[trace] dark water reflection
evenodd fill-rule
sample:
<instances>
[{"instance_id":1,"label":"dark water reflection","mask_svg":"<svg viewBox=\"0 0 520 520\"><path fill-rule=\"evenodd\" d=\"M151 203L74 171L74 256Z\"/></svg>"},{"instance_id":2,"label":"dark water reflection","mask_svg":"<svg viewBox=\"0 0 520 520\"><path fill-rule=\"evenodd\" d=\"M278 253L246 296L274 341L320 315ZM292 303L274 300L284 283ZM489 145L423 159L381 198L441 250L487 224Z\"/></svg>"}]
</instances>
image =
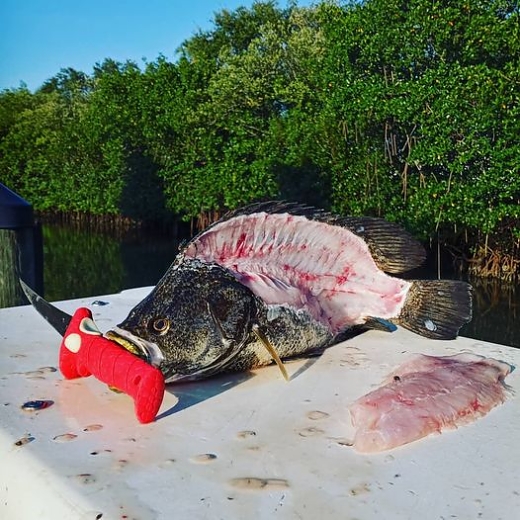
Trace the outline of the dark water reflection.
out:
<instances>
[{"instance_id":1,"label":"dark water reflection","mask_svg":"<svg viewBox=\"0 0 520 520\"><path fill-rule=\"evenodd\" d=\"M461 330L461 334L465 336L520 348L520 287L492 280L485 280L472 278L470 282L474 288L473 313L473 320Z\"/></svg>"},{"instance_id":2,"label":"dark water reflection","mask_svg":"<svg viewBox=\"0 0 520 520\"><path fill-rule=\"evenodd\" d=\"M45 225L43 230L44 236L44 271L45 297L51 301L114 293L130 288L155 285L171 263L178 249L178 241L172 237L140 231L129 232L118 237L111 235L53 225ZM468 337L520 348L520 287L493 280L471 279L474 290L474 309L472 322L462 329L461 334ZM413 275L428 278L435 278L436 274L432 270ZM457 277L443 272L443 277L452 278Z\"/></svg>"},{"instance_id":3,"label":"dark water reflection","mask_svg":"<svg viewBox=\"0 0 520 520\"><path fill-rule=\"evenodd\" d=\"M51 301L114 293L130 288L155 285L171 263L177 252L179 242L171 237L134 230L117 236L105 233L98 233L64 226L43 225L44 247L44 275L45 297Z\"/></svg>"}]
</instances>

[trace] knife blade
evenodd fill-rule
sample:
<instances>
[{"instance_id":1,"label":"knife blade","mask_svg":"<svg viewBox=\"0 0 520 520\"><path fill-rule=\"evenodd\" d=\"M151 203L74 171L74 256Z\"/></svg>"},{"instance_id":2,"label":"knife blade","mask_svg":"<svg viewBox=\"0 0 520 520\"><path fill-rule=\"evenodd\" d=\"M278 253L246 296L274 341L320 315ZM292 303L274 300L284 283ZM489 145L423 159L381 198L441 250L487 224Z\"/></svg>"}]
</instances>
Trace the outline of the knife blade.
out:
<instances>
[{"instance_id":1,"label":"knife blade","mask_svg":"<svg viewBox=\"0 0 520 520\"><path fill-rule=\"evenodd\" d=\"M23 291L29 301L38 313L62 336L64 336L69 325L72 319L72 316L52 305L34 291L21 279L19 279Z\"/></svg>"}]
</instances>

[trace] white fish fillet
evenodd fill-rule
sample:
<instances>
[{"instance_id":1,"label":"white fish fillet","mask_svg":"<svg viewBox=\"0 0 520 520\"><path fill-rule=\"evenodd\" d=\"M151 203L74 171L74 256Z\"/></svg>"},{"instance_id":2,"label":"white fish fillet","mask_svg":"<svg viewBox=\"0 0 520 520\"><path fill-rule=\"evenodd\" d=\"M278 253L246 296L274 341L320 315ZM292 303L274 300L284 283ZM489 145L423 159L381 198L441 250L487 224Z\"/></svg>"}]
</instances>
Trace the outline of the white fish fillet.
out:
<instances>
[{"instance_id":1,"label":"white fish fillet","mask_svg":"<svg viewBox=\"0 0 520 520\"><path fill-rule=\"evenodd\" d=\"M506 363L469 353L462 353L457 355L441 357L418 355L402 365L388 377L384 386L359 398L349 408L353 424L356 428L353 446L356 450L364 453L384 451L419 439L432 433L466 424L488 413L491 409L505 400L507 395L507 387L504 383L504 379L511 371L512 367Z\"/></svg>"},{"instance_id":2,"label":"white fish fillet","mask_svg":"<svg viewBox=\"0 0 520 520\"><path fill-rule=\"evenodd\" d=\"M257 214L242 216L215 225L186 249L186 254L207 261L214 261L232 270L240 281L270 305L287 304L297 309L306 308L316 320L330 326L334 333L348 326L364 323L368 315L388 319L398 316L404 304L411 282L387 275L377 267L365 242L346 228L309 220L305 217L288 214Z\"/></svg>"}]
</instances>

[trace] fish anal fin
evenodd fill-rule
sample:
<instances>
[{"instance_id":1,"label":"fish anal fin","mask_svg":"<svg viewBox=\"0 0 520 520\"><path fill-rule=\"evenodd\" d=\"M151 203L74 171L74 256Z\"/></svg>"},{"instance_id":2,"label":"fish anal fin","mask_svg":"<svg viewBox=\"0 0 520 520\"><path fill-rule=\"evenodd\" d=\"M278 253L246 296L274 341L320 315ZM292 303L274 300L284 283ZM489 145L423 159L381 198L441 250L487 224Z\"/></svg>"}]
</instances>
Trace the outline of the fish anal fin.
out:
<instances>
[{"instance_id":1,"label":"fish anal fin","mask_svg":"<svg viewBox=\"0 0 520 520\"><path fill-rule=\"evenodd\" d=\"M334 338L332 344L334 344L349 340L369 330L377 330L387 332L394 332L397 328L395 324L387 320L381 318L368 316L364 323L350 326L338 332Z\"/></svg>"},{"instance_id":2,"label":"fish anal fin","mask_svg":"<svg viewBox=\"0 0 520 520\"><path fill-rule=\"evenodd\" d=\"M387 320L380 318L369 316L361 327L364 329L377 330L388 332L393 332L397 329L396 325L392 323Z\"/></svg>"}]
</instances>

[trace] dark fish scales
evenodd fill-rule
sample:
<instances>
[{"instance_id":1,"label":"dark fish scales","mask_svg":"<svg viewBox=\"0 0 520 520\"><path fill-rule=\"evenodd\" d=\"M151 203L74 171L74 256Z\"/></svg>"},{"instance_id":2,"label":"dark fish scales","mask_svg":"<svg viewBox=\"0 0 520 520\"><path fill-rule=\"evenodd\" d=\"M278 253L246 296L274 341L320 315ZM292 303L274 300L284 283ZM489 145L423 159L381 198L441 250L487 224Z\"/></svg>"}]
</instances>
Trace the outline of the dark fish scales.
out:
<instances>
[{"instance_id":1,"label":"dark fish scales","mask_svg":"<svg viewBox=\"0 0 520 520\"><path fill-rule=\"evenodd\" d=\"M436 339L451 339L456 337L461 326L471 319L471 287L465 282L444 280L424 281L409 281L388 275L407 271L422 264L425 254L423 248L408 233L398 226L380 219L359 217L339 217L315 208L277 202L254 204L228 214L191 240L179 254L170 268L149 295L134 308L122 323L107 335L160 368L168 381L203 378L223 371L245 370L271 363L278 355L281 359L308 354L333 344L350 331L361 328L384 327L385 322L397 323L421 335Z\"/></svg>"}]
</instances>

